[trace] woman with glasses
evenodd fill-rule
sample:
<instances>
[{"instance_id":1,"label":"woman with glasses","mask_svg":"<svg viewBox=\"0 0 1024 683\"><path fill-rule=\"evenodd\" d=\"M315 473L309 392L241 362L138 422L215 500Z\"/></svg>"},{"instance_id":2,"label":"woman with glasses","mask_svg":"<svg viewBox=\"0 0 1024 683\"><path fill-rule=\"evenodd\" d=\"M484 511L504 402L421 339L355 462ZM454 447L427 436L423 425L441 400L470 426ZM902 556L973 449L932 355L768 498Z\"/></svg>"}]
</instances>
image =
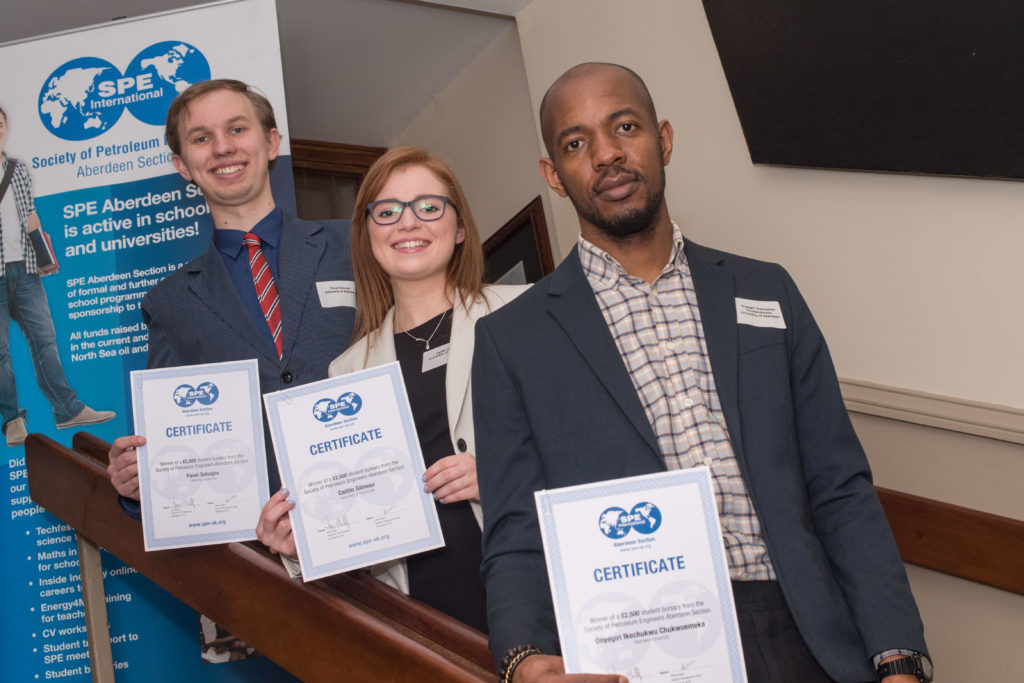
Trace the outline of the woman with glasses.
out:
<instances>
[{"instance_id":1,"label":"woman with glasses","mask_svg":"<svg viewBox=\"0 0 1024 683\"><path fill-rule=\"evenodd\" d=\"M358 193L352 225L352 259L357 291L355 343L330 364L329 375L334 376L399 360L427 469L423 487L435 497L446 547L371 568L375 577L480 630L487 631L484 589L479 575L481 514L476 474L470 381L475 321L523 292L526 286L483 286L482 243L460 184L445 161L418 148L404 147L387 152L369 170ZM286 513L292 506L285 491L277 493L263 510L261 539L274 550L294 557L294 545Z\"/></svg>"}]
</instances>

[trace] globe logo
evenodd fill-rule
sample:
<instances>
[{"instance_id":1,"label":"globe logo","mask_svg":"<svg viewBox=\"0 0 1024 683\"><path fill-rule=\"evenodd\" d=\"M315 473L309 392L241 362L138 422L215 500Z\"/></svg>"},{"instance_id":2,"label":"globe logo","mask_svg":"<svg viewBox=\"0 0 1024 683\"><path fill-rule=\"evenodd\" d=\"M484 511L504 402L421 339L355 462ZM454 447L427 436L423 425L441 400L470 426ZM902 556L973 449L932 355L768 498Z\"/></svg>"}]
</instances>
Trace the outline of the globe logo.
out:
<instances>
[{"instance_id":1,"label":"globe logo","mask_svg":"<svg viewBox=\"0 0 1024 683\"><path fill-rule=\"evenodd\" d=\"M199 403L203 405L211 405L219 398L219 390L217 386L211 382L206 381L200 384L196 390L197 395L196 398Z\"/></svg>"},{"instance_id":2,"label":"globe logo","mask_svg":"<svg viewBox=\"0 0 1024 683\"><path fill-rule=\"evenodd\" d=\"M624 537L629 531L628 527L620 525L619 520L628 513L623 509L618 507L610 507L601 513L599 520L599 527L602 533L609 538L616 539Z\"/></svg>"},{"instance_id":3,"label":"globe logo","mask_svg":"<svg viewBox=\"0 0 1024 683\"><path fill-rule=\"evenodd\" d=\"M46 80L39 96L39 111L42 122L51 133L63 139L77 141L91 139L110 129L119 120L124 107L107 107L100 97L98 83L114 81L122 77L117 68L105 60L93 57L82 57L68 62L58 68Z\"/></svg>"},{"instance_id":4,"label":"globe logo","mask_svg":"<svg viewBox=\"0 0 1024 683\"><path fill-rule=\"evenodd\" d=\"M356 392L346 392L336 399L324 398L317 401L314 405L312 410L314 418L321 422L327 423L332 421L339 415L352 416L359 412L362 406L362 399Z\"/></svg>"},{"instance_id":5,"label":"globe logo","mask_svg":"<svg viewBox=\"0 0 1024 683\"><path fill-rule=\"evenodd\" d=\"M126 108L141 122L163 126L170 103L176 95L193 83L210 79L210 64L196 47L182 41L162 41L146 47L133 58L123 75L113 64L97 57L80 57L62 64L46 78L40 92L38 105L40 117L45 127L56 136L65 140L80 141L94 138L109 130L120 118Z\"/></svg>"},{"instance_id":6,"label":"globe logo","mask_svg":"<svg viewBox=\"0 0 1024 683\"><path fill-rule=\"evenodd\" d=\"M630 530L635 530L639 533L650 534L660 528L662 520L660 509L652 503L642 502L633 506L630 512L626 512L622 507L610 507L603 511L599 517L598 523L600 531L607 537L613 539L620 539L626 536Z\"/></svg>"},{"instance_id":7,"label":"globe logo","mask_svg":"<svg viewBox=\"0 0 1024 683\"><path fill-rule=\"evenodd\" d=\"M177 387L172 394L172 398L175 404L182 408L186 408L191 406L197 402L202 405L210 405L217 401L219 397L219 389L214 383L206 381L194 388L188 384L183 384Z\"/></svg>"},{"instance_id":8,"label":"globe logo","mask_svg":"<svg viewBox=\"0 0 1024 683\"><path fill-rule=\"evenodd\" d=\"M195 47L181 41L163 41L145 48L134 58L126 69L125 76L134 80L152 83L153 87L146 98L130 102L127 106L132 115L140 121L153 125L164 125L169 107L174 98L193 83L209 80L211 75L210 67L204 55Z\"/></svg>"}]
</instances>

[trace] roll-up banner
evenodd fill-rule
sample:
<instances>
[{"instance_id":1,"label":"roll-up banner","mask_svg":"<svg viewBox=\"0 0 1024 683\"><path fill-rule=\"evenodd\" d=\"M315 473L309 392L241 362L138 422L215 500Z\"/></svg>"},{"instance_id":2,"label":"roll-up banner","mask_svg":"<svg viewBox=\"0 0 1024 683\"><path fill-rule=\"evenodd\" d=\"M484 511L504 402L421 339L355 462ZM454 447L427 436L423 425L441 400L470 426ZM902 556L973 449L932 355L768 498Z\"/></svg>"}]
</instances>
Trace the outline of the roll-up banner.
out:
<instances>
[{"instance_id":1,"label":"roll-up banner","mask_svg":"<svg viewBox=\"0 0 1024 683\"><path fill-rule=\"evenodd\" d=\"M7 249L20 233L10 225L22 218L5 199L3 239L7 299L0 311L0 373L6 353L12 362L14 382L0 388L8 422L23 414L28 432L41 432L68 446L73 432L83 428L108 441L134 431L129 408L129 371L145 367L148 335L138 307L142 296L164 277L202 251L210 241L212 225L202 194L177 174L162 131L169 104L188 84L212 78L236 78L259 88L273 104L282 136L281 159L271 175L277 205L295 212L275 0L237 0L211 4L0 45L0 105L7 114L6 136L0 139L5 156L25 167L8 189L23 206L26 184L60 269L41 278L44 295L14 293L14 277L32 284L17 249ZM9 502L2 516L2 605L0 644L3 680L91 680L74 531L33 503L28 494L23 445L8 446L2 439ZM286 680L291 678L264 658L206 666L200 656L200 626L196 613L105 552L104 575L117 681L211 681ZM93 426L56 429L75 403L68 390L92 410L117 412L115 419ZM41 348L48 316L56 335L56 359ZM67 390L51 386L64 375Z\"/></svg>"}]
</instances>

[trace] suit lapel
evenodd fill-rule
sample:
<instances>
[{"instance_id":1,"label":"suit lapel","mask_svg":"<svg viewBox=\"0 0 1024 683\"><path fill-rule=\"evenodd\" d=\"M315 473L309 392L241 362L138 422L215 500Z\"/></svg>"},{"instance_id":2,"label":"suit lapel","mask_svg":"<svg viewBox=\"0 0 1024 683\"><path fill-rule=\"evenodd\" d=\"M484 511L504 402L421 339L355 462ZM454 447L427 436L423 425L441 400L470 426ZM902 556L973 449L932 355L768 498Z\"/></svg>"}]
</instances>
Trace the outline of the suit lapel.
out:
<instances>
[{"instance_id":1,"label":"suit lapel","mask_svg":"<svg viewBox=\"0 0 1024 683\"><path fill-rule=\"evenodd\" d=\"M738 399L738 336L736 315L734 275L724 264L724 259L707 249L687 240L685 244L685 250L697 297L701 320L715 384L734 451L741 458L741 438Z\"/></svg>"},{"instance_id":2,"label":"suit lapel","mask_svg":"<svg viewBox=\"0 0 1024 683\"><path fill-rule=\"evenodd\" d=\"M365 367L375 367L397 361L397 357L394 342L394 307L392 306L387 313L384 320L378 329L370 333L369 338L376 341L370 345Z\"/></svg>"},{"instance_id":3,"label":"suit lapel","mask_svg":"<svg viewBox=\"0 0 1024 683\"><path fill-rule=\"evenodd\" d=\"M582 270L578 254L575 249L553 273L549 294L549 311L631 423L661 460L661 451L642 404L601 311L593 291Z\"/></svg>"},{"instance_id":4,"label":"suit lapel","mask_svg":"<svg viewBox=\"0 0 1024 683\"><path fill-rule=\"evenodd\" d=\"M312 290L316 272L326 247L322 225L318 223L307 224L285 214L282 228L281 245L279 256L279 276L278 288L281 298L283 357L288 358L297 341L298 332L307 301L315 294Z\"/></svg>"},{"instance_id":5,"label":"suit lapel","mask_svg":"<svg viewBox=\"0 0 1024 683\"><path fill-rule=\"evenodd\" d=\"M483 313L476 310L480 308L486 308L486 304L480 300L474 301L469 312L462 304L457 291L455 297L448 362L445 379L448 420L453 432L458 422L470 381L475 329L475 320Z\"/></svg>"},{"instance_id":6,"label":"suit lapel","mask_svg":"<svg viewBox=\"0 0 1024 683\"><path fill-rule=\"evenodd\" d=\"M244 306L219 252L211 242L210 247L202 254L188 265L188 289L228 327L234 332L239 341L247 344L258 354L274 362L278 360Z\"/></svg>"}]
</instances>

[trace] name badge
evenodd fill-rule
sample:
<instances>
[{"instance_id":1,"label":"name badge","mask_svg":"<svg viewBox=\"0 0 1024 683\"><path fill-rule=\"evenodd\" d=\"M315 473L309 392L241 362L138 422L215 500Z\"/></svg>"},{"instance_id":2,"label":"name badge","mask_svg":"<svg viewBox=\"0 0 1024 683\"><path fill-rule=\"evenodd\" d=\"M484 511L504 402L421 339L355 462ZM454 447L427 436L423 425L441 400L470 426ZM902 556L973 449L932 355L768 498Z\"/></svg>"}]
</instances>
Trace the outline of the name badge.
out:
<instances>
[{"instance_id":1,"label":"name badge","mask_svg":"<svg viewBox=\"0 0 1024 683\"><path fill-rule=\"evenodd\" d=\"M450 343L426 350L423 355L422 368L422 373L425 373L436 368L447 364L449 352Z\"/></svg>"},{"instance_id":2,"label":"name badge","mask_svg":"<svg viewBox=\"0 0 1024 683\"><path fill-rule=\"evenodd\" d=\"M737 323L759 327L785 329L786 327L779 302L775 301L760 301L736 297Z\"/></svg>"},{"instance_id":3,"label":"name badge","mask_svg":"<svg viewBox=\"0 0 1024 683\"><path fill-rule=\"evenodd\" d=\"M321 281L316 283L321 305L323 308L327 308L343 306L352 307L356 307L356 298L355 285L353 281L341 280L335 281Z\"/></svg>"}]
</instances>

